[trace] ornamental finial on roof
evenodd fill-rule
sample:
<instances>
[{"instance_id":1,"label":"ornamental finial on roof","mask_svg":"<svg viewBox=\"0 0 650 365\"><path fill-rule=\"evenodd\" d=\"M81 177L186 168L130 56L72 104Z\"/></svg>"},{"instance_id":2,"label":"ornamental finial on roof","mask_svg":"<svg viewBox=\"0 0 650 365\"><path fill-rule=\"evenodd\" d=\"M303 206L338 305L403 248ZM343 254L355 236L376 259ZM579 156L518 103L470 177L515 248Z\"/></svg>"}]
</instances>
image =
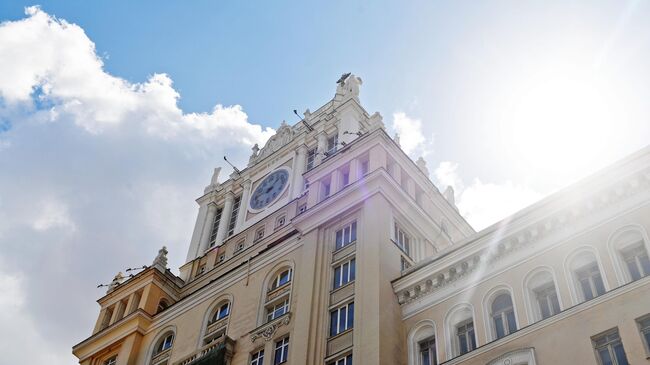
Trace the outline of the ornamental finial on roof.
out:
<instances>
[{"instance_id":1,"label":"ornamental finial on roof","mask_svg":"<svg viewBox=\"0 0 650 365\"><path fill-rule=\"evenodd\" d=\"M111 283L108 285L107 294L112 291L124 281L125 277L122 272L118 272L115 276Z\"/></svg>"},{"instance_id":2,"label":"ornamental finial on roof","mask_svg":"<svg viewBox=\"0 0 650 365\"><path fill-rule=\"evenodd\" d=\"M158 252L158 253L152 264L153 267L158 268L161 272L165 272L167 268L167 257L168 251L165 245Z\"/></svg>"},{"instance_id":3,"label":"ornamental finial on roof","mask_svg":"<svg viewBox=\"0 0 650 365\"><path fill-rule=\"evenodd\" d=\"M416 162L416 164L420 171L424 173L428 178L429 176L429 171L426 165L426 161L424 160L422 156L420 156Z\"/></svg>"}]
</instances>

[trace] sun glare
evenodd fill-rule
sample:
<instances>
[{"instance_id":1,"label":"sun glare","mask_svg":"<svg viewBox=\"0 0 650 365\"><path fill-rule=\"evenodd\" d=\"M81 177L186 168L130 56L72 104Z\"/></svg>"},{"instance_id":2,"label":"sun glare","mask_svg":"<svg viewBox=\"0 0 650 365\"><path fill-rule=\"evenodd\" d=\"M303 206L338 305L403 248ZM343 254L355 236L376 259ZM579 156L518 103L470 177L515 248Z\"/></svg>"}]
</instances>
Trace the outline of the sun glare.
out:
<instances>
[{"instance_id":1,"label":"sun glare","mask_svg":"<svg viewBox=\"0 0 650 365\"><path fill-rule=\"evenodd\" d=\"M621 111L619 102L622 96L600 81L584 77L551 77L529 87L519 94L514 103L508 124L512 134L511 139L513 148L518 158L541 174L551 175L554 180L562 181L573 180L603 164L599 160L609 152L608 138L613 132L626 118Z\"/></svg>"}]
</instances>

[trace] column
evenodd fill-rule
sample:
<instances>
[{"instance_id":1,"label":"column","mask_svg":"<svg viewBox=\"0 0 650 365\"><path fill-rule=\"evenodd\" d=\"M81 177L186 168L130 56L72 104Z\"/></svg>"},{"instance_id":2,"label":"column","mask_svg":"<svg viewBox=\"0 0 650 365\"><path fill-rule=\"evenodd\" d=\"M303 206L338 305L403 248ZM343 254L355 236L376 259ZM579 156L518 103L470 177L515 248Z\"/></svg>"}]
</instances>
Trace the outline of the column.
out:
<instances>
[{"instance_id":1,"label":"column","mask_svg":"<svg viewBox=\"0 0 650 365\"><path fill-rule=\"evenodd\" d=\"M306 168L306 163L307 147L304 145L300 145L297 150L294 158L293 171L293 180L291 190L290 198L292 199L296 198L300 196L302 192L304 184L303 178L303 174Z\"/></svg>"},{"instance_id":2,"label":"column","mask_svg":"<svg viewBox=\"0 0 650 365\"><path fill-rule=\"evenodd\" d=\"M317 154L315 160L315 165L319 165L325 156L324 153L326 152L327 148L327 136L324 131L321 131L317 136Z\"/></svg>"},{"instance_id":3,"label":"column","mask_svg":"<svg viewBox=\"0 0 650 365\"><path fill-rule=\"evenodd\" d=\"M243 191L240 203L240 207L238 213L237 221L236 223L235 232L241 231L241 228L245 222L246 215L248 203L251 191L252 183L250 179L246 178L242 185L243 187Z\"/></svg>"},{"instance_id":4,"label":"column","mask_svg":"<svg viewBox=\"0 0 650 365\"><path fill-rule=\"evenodd\" d=\"M209 239L211 235L212 227L213 227L217 209L216 204L212 203L209 203L207 212L199 245L199 248L195 258L201 256L205 251L208 247L209 243Z\"/></svg>"},{"instance_id":5,"label":"column","mask_svg":"<svg viewBox=\"0 0 650 365\"><path fill-rule=\"evenodd\" d=\"M202 233L205 225L207 212L208 208L207 204L204 204L199 207L199 212L197 217L196 222L192 235L190 246L187 253L186 262L194 260L197 256L199 251L201 238Z\"/></svg>"},{"instance_id":6,"label":"column","mask_svg":"<svg viewBox=\"0 0 650 365\"><path fill-rule=\"evenodd\" d=\"M219 226L217 233L216 241L215 245L217 246L221 245L226 237L229 222L231 217L233 206L234 199L234 195L231 191L227 191L225 197L225 202Z\"/></svg>"}]
</instances>

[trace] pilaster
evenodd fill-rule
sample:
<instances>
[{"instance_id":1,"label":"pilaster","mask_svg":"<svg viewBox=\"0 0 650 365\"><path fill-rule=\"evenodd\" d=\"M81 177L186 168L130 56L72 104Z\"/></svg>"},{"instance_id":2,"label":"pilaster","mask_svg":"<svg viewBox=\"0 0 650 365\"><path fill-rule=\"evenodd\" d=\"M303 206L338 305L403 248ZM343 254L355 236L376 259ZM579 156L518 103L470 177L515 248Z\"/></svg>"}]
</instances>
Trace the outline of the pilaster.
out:
<instances>
[{"instance_id":1,"label":"pilaster","mask_svg":"<svg viewBox=\"0 0 650 365\"><path fill-rule=\"evenodd\" d=\"M199 248L194 258L195 258L203 254L208 247L209 243L209 239L211 235L215 217L216 216L217 208L214 203L210 203L207 207L207 212L204 224L203 225L203 229L200 241Z\"/></svg>"},{"instance_id":2,"label":"pilaster","mask_svg":"<svg viewBox=\"0 0 650 365\"><path fill-rule=\"evenodd\" d=\"M242 228L245 221L247 210L247 206L248 202L251 192L252 183L249 177L242 183L243 191L239 209L238 214L235 230L235 232L239 232Z\"/></svg>"},{"instance_id":3,"label":"pilaster","mask_svg":"<svg viewBox=\"0 0 650 365\"><path fill-rule=\"evenodd\" d=\"M222 244L226 237L229 222L230 222L233 207L234 199L234 195L232 191L227 191L225 197L225 201L220 222L219 227L217 234L215 245L218 246Z\"/></svg>"},{"instance_id":4,"label":"pilaster","mask_svg":"<svg viewBox=\"0 0 650 365\"><path fill-rule=\"evenodd\" d=\"M290 197L293 199L298 197L301 195L304 183L303 180L303 174L306 168L306 163L307 147L303 144L297 148L294 158L293 169L293 180L291 189L291 193Z\"/></svg>"}]
</instances>

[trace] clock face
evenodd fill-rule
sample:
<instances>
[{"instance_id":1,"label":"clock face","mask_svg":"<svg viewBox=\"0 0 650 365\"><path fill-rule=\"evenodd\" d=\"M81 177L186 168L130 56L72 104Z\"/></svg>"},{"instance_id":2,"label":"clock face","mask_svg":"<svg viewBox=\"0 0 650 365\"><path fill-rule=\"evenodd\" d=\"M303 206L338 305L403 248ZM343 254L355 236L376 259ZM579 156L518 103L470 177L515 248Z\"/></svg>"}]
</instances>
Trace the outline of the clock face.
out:
<instances>
[{"instance_id":1,"label":"clock face","mask_svg":"<svg viewBox=\"0 0 650 365\"><path fill-rule=\"evenodd\" d=\"M262 209L264 208L277 199L284 190L287 185L289 178L289 171L282 169L273 172L264 179L258 186L253 193L250 200L250 208L256 210Z\"/></svg>"}]
</instances>

